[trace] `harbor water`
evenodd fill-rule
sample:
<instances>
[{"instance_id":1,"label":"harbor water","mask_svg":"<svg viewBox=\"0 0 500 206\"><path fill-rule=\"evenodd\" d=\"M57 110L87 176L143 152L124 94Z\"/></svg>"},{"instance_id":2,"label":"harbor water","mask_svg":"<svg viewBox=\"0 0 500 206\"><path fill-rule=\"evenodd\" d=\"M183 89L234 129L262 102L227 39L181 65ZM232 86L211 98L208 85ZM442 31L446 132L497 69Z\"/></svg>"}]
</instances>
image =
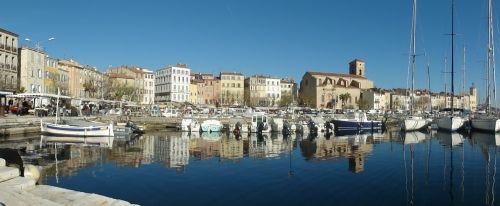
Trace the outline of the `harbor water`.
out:
<instances>
[{"instance_id":1,"label":"harbor water","mask_svg":"<svg viewBox=\"0 0 500 206\"><path fill-rule=\"evenodd\" d=\"M281 135L251 135L235 136L231 134L196 134L162 131L135 137L116 137L112 140L90 140L83 142L55 142L46 137L35 136L15 139L5 138L0 141L0 146L22 148L24 161L43 167L40 183L85 192L103 195L142 205L297 205L500 205L498 185L496 188L497 159L500 142L500 135L477 133L468 134L432 132L414 132L403 134L398 132L353 134L343 136Z\"/></svg>"}]
</instances>

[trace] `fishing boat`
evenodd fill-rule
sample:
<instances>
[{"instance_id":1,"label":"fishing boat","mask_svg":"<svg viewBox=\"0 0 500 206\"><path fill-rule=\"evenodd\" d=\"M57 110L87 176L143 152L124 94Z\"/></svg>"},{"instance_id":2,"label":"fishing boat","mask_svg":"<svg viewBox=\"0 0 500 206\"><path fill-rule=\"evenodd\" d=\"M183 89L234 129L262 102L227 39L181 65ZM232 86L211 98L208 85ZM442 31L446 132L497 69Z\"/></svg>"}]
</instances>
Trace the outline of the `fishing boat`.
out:
<instances>
[{"instance_id":1,"label":"fishing boat","mask_svg":"<svg viewBox=\"0 0 500 206\"><path fill-rule=\"evenodd\" d=\"M262 113L256 113L252 116L251 131L253 133L270 133L272 130L272 128L270 124L269 123L269 117Z\"/></svg>"},{"instance_id":2,"label":"fishing boat","mask_svg":"<svg viewBox=\"0 0 500 206\"><path fill-rule=\"evenodd\" d=\"M348 112L346 118L343 118L335 119L332 121L334 125L334 129L337 131L346 130L378 130L382 129L382 125L383 126L381 121L369 121L367 118L366 113L362 112Z\"/></svg>"},{"instance_id":3,"label":"fishing boat","mask_svg":"<svg viewBox=\"0 0 500 206\"><path fill-rule=\"evenodd\" d=\"M422 129L426 127L428 123L427 120L419 116L414 116L414 104L415 106L414 89L415 81L414 81L416 57L416 8L417 10L416 4L416 0L413 0L413 10L412 19L411 52L411 75L410 104L410 116L404 118L402 122L402 127L400 128L404 131L413 131Z\"/></svg>"},{"instance_id":4,"label":"fishing boat","mask_svg":"<svg viewBox=\"0 0 500 206\"><path fill-rule=\"evenodd\" d=\"M183 118L181 122L181 131L186 132L199 132L200 130L200 125L195 119L189 118Z\"/></svg>"},{"instance_id":5,"label":"fishing boat","mask_svg":"<svg viewBox=\"0 0 500 206\"><path fill-rule=\"evenodd\" d=\"M206 120L202 122L201 126L201 130L204 132L221 132L223 127L222 123L220 121L211 119L210 120Z\"/></svg>"},{"instance_id":6,"label":"fishing boat","mask_svg":"<svg viewBox=\"0 0 500 206\"><path fill-rule=\"evenodd\" d=\"M98 126L100 125L92 126L79 126L62 124L50 123L44 123L42 119L40 122L41 132L48 134L62 136L74 136L89 137L93 137L114 136L113 125L111 122L109 125Z\"/></svg>"},{"instance_id":7,"label":"fishing boat","mask_svg":"<svg viewBox=\"0 0 500 206\"><path fill-rule=\"evenodd\" d=\"M479 130L491 132L496 132L500 131L500 120L497 118L491 115L491 95L490 74L491 68L494 63L494 53L493 35L492 30L493 32L492 17L492 4L491 0L488 0L488 43L487 48L486 80L486 84L487 89L486 94L486 116L482 116L475 118L471 120L471 127L476 130ZM494 74L492 78L495 78ZM495 69L495 66L492 67ZM492 72L495 74L495 71ZM493 90L496 91L496 89Z\"/></svg>"},{"instance_id":8,"label":"fishing boat","mask_svg":"<svg viewBox=\"0 0 500 206\"><path fill-rule=\"evenodd\" d=\"M454 109L454 54L454 39L455 35L454 30L454 0L452 0L452 9L451 13L452 17L451 28L451 40L452 40L451 44L452 50L451 48L452 53L451 58L452 56L451 65L451 112L448 114L441 117L437 120L437 123L438 129L453 132L458 130L463 127L464 123L464 119L461 117L455 114Z\"/></svg>"},{"instance_id":9,"label":"fishing boat","mask_svg":"<svg viewBox=\"0 0 500 206\"><path fill-rule=\"evenodd\" d=\"M58 112L56 112L55 123L44 123L42 119L40 121L40 128L42 133L61 136L69 136L92 137L104 137L102 136L109 137L114 136L113 123L111 123L108 125L102 123L94 122L90 122L86 125L78 125L62 124L58 124ZM58 88L58 92L56 104L56 111L59 111L59 101L60 91Z\"/></svg>"}]
</instances>

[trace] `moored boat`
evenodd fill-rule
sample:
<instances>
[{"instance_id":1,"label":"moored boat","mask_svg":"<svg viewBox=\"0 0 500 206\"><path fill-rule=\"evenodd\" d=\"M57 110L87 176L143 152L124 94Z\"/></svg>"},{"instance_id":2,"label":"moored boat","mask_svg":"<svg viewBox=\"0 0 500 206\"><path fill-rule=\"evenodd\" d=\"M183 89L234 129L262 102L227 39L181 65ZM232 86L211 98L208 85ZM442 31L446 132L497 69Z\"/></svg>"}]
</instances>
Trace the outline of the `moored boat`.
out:
<instances>
[{"instance_id":1,"label":"moored boat","mask_svg":"<svg viewBox=\"0 0 500 206\"><path fill-rule=\"evenodd\" d=\"M108 125L102 125L82 126L78 126L61 124L43 123L42 120L40 122L41 132L54 135L67 136L79 136L83 137L98 136L114 136L113 125L112 123Z\"/></svg>"},{"instance_id":2,"label":"moored boat","mask_svg":"<svg viewBox=\"0 0 500 206\"><path fill-rule=\"evenodd\" d=\"M213 120L211 119L209 120L205 120L201 125L201 130L204 132L218 132L222 131L223 126L221 122L217 120Z\"/></svg>"},{"instance_id":3,"label":"moored boat","mask_svg":"<svg viewBox=\"0 0 500 206\"><path fill-rule=\"evenodd\" d=\"M347 114L347 118L335 119L333 121L335 131L336 130L377 130L382 129L382 122L380 121L372 121L368 120L366 114L362 112L352 112Z\"/></svg>"}]
</instances>

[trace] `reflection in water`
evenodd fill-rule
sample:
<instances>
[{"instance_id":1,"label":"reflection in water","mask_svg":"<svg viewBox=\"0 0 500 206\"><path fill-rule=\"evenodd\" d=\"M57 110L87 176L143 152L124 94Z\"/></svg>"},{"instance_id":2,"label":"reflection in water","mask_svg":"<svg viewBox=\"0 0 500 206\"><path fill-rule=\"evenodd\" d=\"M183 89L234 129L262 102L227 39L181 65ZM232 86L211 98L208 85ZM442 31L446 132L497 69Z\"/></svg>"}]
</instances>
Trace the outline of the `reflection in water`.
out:
<instances>
[{"instance_id":1,"label":"reflection in water","mask_svg":"<svg viewBox=\"0 0 500 206\"><path fill-rule=\"evenodd\" d=\"M496 170L496 164L497 148L500 144L500 134L497 133L495 134L476 132L472 133L472 143L479 145L481 152L485 159L485 182L484 203L487 205L495 205L495 192ZM491 163L493 160L493 165Z\"/></svg>"},{"instance_id":2,"label":"reflection in water","mask_svg":"<svg viewBox=\"0 0 500 206\"><path fill-rule=\"evenodd\" d=\"M322 203L338 203L342 205L356 204L350 199L356 199L365 205L376 199L385 200L380 205L433 205L477 205L480 201L486 205L496 205L496 160L497 148L500 144L500 135L496 134L473 133L469 136L458 133L425 132L358 134L342 136L306 136L296 135L284 136L275 134L240 136L218 133L200 133L161 132L135 137L115 139L111 145L107 139L92 139L64 142L45 137L36 140L30 139L23 142L18 140L0 142L0 147L20 148L24 153L23 159L32 163L43 167L40 183L61 185L72 184L72 189L79 189L87 181L80 181L84 178L114 176L117 172L130 173L140 168L148 171L168 168L177 172L151 171L155 179L146 175L139 177L155 188L162 188L161 191L148 190L152 199L161 199L156 202L166 201L161 194L180 192L194 192L188 186L164 187L165 182L176 180L181 181L193 188L204 187L212 181L223 182L229 188L239 188L239 190L220 188L221 192L234 192L239 198L251 193L264 197L270 193L264 185L274 185L269 190L293 194L287 203L304 204L308 203L322 205L321 202L308 202L315 198L301 192L303 188L308 188L322 200L332 200ZM344 191L350 193L359 190L366 196L367 201L356 198L341 199L342 195L332 196L332 192ZM121 182L114 178L106 179L114 190L119 191ZM130 184L142 185L142 181L131 180ZM266 174L254 172L265 167ZM225 164L203 164L202 162L229 163ZM349 169L337 170L340 161L340 167ZM303 197L304 201L292 202ZM364 187L369 188L372 193L365 191ZM254 205L261 202L248 201ZM126 168L119 171L111 168ZM208 181L197 181L206 177ZM344 186L351 183L353 188ZM257 161L244 161L250 159ZM284 176L289 178L279 179ZM321 190L312 189L317 187Z\"/></svg>"},{"instance_id":3,"label":"reflection in water","mask_svg":"<svg viewBox=\"0 0 500 206\"><path fill-rule=\"evenodd\" d=\"M306 160L333 160L343 158L347 158L349 161L349 171L356 173L364 172L364 160L365 156L373 151L373 134L358 134L356 135L351 135L331 137L329 138L322 136L313 137L309 136L307 140L302 140L300 144L302 153Z\"/></svg>"}]
</instances>

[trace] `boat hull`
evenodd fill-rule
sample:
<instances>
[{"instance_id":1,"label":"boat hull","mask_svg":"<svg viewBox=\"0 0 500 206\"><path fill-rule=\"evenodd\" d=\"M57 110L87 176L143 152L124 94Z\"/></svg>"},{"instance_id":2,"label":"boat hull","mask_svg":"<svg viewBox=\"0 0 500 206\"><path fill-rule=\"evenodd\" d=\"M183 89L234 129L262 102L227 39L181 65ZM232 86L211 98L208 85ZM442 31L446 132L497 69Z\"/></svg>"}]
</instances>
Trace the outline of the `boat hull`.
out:
<instances>
[{"instance_id":1,"label":"boat hull","mask_svg":"<svg viewBox=\"0 0 500 206\"><path fill-rule=\"evenodd\" d=\"M405 119L403 120L403 124L402 129L405 131L414 131L423 129L428 125L428 121L425 119L413 119L409 118L411 119Z\"/></svg>"},{"instance_id":2,"label":"boat hull","mask_svg":"<svg viewBox=\"0 0 500 206\"><path fill-rule=\"evenodd\" d=\"M380 121L358 121L338 120L333 120L333 123L335 127L335 130L377 130L382 129L382 122Z\"/></svg>"},{"instance_id":3,"label":"boat hull","mask_svg":"<svg viewBox=\"0 0 500 206\"><path fill-rule=\"evenodd\" d=\"M218 121L214 120L205 120L201 125L202 132L218 132L222 131L222 129L223 125Z\"/></svg>"},{"instance_id":4,"label":"boat hull","mask_svg":"<svg viewBox=\"0 0 500 206\"><path fill-rule=\"evenodd\" d=\"M52 124L45 124L47 125L42 125L42 132L54 135L67 136L79 136L83 137L100 136L114 136L113 125L103 126L96 126L82 127L66 125Z\"/></svg>"},{"instance_id":5,"label":"boat hull","mask_svg":"<svg viewBox=\"0 0 500 206\"><path fill-rule=\"evenodd\" d=\"M471 125L473 129L478 130L492 132L496 132L500 131L500 120L498 119L492 118L490 119L472 119L471 121Z\"/></svg>"},{"instance_id":6,"label":"boat hull","mask_svg":"<svg viewBox=\"0 0 500 206\"><path fill-rule=\"evenodd\" d=\"M460 117L442 117L437 120L437 125L439 130L452 131L456 131L463 127L464 121L464 119Z\"/></svg>"}]
</instances>

